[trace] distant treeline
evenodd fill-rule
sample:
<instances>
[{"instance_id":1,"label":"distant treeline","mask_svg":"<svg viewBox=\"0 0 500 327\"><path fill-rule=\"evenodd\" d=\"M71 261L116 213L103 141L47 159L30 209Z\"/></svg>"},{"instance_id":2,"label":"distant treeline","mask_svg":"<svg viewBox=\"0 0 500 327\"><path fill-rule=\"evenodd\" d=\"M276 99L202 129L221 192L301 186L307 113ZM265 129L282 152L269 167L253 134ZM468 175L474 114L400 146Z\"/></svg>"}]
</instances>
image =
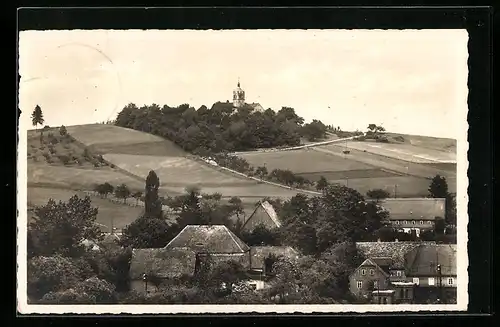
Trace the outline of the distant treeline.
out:
<instances>
[{"instance_id":1,"label":"distant treeline","mask_svg":"<svg viewBox=\"0 0 500 327\"><path fill-rule=\"evenodd\" d=\"M282 107L277 113L271 109L261 112L254 111L251 106L244 106L237 109L230 103L217 102L210 109L203 105L197 110L187 104L183 104L177 107L161 106L154 104L138 108L135 104L129 104L119 113L115 122L117 126L129 128L157 135L171 140L187 151L199 155L206 155L223 152L242 151L260 148L295 146L300 144L302 137L312 141L325 138L328 127L318 120L314 120L310 123L304 124L304 119L296 114L294 109L289 107Z\"/></svg>"}]
</instances>

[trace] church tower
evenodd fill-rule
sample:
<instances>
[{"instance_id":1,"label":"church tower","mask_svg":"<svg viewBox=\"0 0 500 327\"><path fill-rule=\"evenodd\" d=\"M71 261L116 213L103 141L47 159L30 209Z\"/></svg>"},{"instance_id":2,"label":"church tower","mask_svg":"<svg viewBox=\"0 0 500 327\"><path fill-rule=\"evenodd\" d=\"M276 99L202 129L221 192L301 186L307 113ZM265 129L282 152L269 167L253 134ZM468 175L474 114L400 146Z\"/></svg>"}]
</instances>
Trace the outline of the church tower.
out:
<instances>
[{"instance_id":1,"label":"church tower","mask_svg":"<svg viewBox=\"0 0 500 327\"><path fill-rule=\"evenodd\" d=\"M239 79L238 81L237 87L233 92L233 106L238 108L239 107L243 106L245 103L245 92L242 88L241 90Z\"/></svg>"}]
</instances>

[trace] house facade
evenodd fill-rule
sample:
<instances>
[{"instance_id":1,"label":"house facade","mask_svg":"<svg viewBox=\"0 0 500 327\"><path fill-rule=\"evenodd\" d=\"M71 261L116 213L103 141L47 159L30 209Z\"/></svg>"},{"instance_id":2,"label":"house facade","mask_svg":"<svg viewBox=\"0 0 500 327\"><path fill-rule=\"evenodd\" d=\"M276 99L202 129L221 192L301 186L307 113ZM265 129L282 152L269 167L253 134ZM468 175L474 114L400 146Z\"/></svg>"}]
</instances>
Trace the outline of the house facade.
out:
<instances>
[{"instance_id":1,"label":"house facade","mask_svg":"<svg viewBox=\"0 0 500 327\"><path fill-rule=\"evenodd\" d=\"M435 245L435 242L357 242L356 246L360 254L368 259L350 275L350 289L352 294L358 297L367 298L371 297L373 303L378 303L379 299L383 303L415 303L415 285L408 273L405 263L405 255L409 252L423 244ZM386 274L382 274L386 279L385 283L378 282L374 285L370 284L370 280L377 280L381 275L379 274L371 275L371 271L366 268L376 271L381 271ZM362 287L367 283L371 287L366 288ZM388 291L386 292L377 292L376 298L374 291ZM361 292L358 290L358 286L362 286ZM379 270L372 268L377 266ZM363 282L364 277L367 282Z\"/></svg>"},{"instance_id":2,"label":"house facade","mask_svg":"<svg viewBox=\"0 0 500 327\"><path fill-rule=\"evenodd\" d=\"M368 258L350 275L349 282L350 290L352 294L359 298L369 298L374 290L384 290L388 289L389 283L389 274L380 267L372 260Z\"/></svg>"},{"instance_id":3,"label":"house facade","mask_svg":"<svg viewBox=\"0 0 500 327\"><path fill-rule=\"evenodd\" d=\"M422 231L434 230L436 218L444 218L445 214L445 203L446 199L442 198L390 198L379 201L378 203L381 207L389 212L388 225L397 230L409 233L414 232L418 237Z\"/></svg>"}]
</instances>

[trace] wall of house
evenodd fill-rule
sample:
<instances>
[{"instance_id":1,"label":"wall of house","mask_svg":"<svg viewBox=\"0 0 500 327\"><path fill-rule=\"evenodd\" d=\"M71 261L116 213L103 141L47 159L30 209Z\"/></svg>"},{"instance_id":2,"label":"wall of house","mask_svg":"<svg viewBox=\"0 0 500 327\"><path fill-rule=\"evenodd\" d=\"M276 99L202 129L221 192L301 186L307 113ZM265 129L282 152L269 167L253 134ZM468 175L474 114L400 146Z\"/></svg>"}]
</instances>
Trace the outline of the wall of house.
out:
<instances>
[{"instance_id":1,"label":"wall of house","mask_svg":"<svg viewBox=\"0 0 500 327\"><path fill-rule=\"evenodd\" d=\"M361 266L350 276L349 280L350 286L350 290L352 294L359 297L363 297L367 296L375 289L383 290L387 289L388 285L388 279L380 270L373 266L365 265L367 266ZM379 284L370 289L371 282ZM358 282L361 282L361 288L359 287ZM371 274L371 270L373 270L373 275Z\"/></svg>"},{"instance_id":2,"label":"wall of house","mask_svg":"<svg viewBox=\"0 0 500 327\"><path fill-rule=\"evenodd\" d=\"M391 269L390 272L390 281L393 282L398 281L402 282L409 281L405 273L404 269Z\"/></svg>"},{"instance_id":3,"label":"wall of house","mask_svg":"<svg viewBox=\"0 0 500 327\"><path fill-rule=\"evenodd\" d=\"M407 220L391 220L391 225L395 228L417 228L421 230L425 230L434 229L434 220L425 220L413 219L409 219Z\"/></svg>"},{"instance_id":4,"label":"wall of house","mask_svg":"<svg viewBox=\"0 0 500 327\"><path fill-rule=\"evenodd\" d=\"M410 286L405 286L397 287L399 286L394 286L395 293L394 294L394 303L400 303L409 304L414 302L414 287Z\"/></svg>"},{"instance_id":5,"label":"wall of house","mask_svg":"<svg viewBox=\"0 0 500 327\"><path fill-rule=\"evenodd\" d=\"M422 287L438 287L440 286L439 281L439 277L437 276L423 276L421 277L413 277L409 278L409 281L411 281ZM456 282L456 276L449 276L444 277L441 277L441 287L451 288L455 288L457 287ZM448 283L450 278L452 280L452 284Z\"/></svg>"},{"instance_id":6,"label":"wall of house","mask_svg":"<svg viewBox=\"0 0 500 327\"><path fill-rule=\"evenodd\" d=\"M385 294L374 294L372 298L372 303L377 304L393 304L394 302L394 297L393 295Z\"/></svg>"},{"instance_id":7,"label":"wall of house","mask_svg":"<svg viewBox=\"0 0 500 327\"><path fill-rule=\"evenodd\" d=\"M268 229L272 229L277 227L262 206L259 206L250 218L246 222L243 230L247 232L249 232L256 228L258 226L262 224L263 225Z\"/></svg>"}]
</instances>

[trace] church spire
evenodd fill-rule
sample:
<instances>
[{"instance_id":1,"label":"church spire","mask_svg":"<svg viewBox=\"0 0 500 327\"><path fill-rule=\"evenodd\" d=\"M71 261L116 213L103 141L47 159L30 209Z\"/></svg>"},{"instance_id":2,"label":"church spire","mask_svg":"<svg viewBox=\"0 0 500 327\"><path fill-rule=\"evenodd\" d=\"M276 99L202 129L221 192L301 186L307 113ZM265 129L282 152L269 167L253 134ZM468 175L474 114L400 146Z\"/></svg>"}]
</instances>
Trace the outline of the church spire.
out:
<instances>
[{"instance_id":1,"label":"church spire","mask_svg":"<svg viewBox=\"0 0 500 327\"><path fill-rule=\"evenodd\" d=\"M238 80L237 87L240 87L240 79L238 76Z\"/></svg>"}]
</instances>

